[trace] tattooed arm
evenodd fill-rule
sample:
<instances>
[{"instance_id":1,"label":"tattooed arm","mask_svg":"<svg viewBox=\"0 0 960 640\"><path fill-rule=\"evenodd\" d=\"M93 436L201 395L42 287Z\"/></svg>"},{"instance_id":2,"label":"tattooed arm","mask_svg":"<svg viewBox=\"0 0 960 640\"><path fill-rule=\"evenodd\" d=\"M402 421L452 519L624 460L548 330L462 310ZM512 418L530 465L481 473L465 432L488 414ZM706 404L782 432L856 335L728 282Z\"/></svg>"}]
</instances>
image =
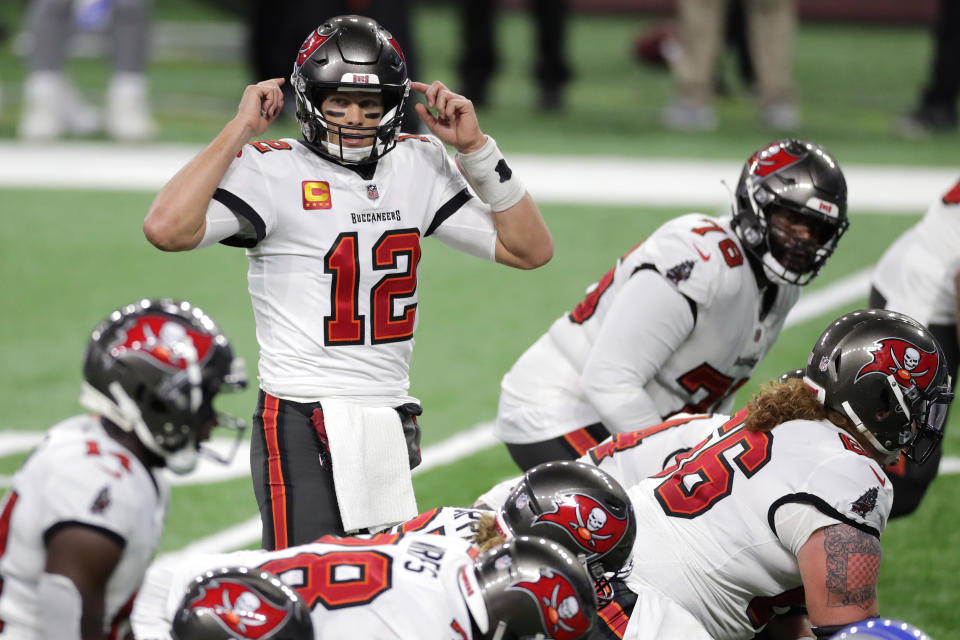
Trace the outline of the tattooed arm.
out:
<instances>
[{"instance_id":1,"label":"tattooed arm","mask_svg":"<svg viewBox=\"0 0 960 640\"><path fill-rule=\"evenodd\" d=\"M878 615L877 583L881 558L881 545L878 538L846 524L837 524L818 529L799 550L798 560L804 587L808 613L811 625L818 626L847 624Z\"/></svg>"}]
</instances>

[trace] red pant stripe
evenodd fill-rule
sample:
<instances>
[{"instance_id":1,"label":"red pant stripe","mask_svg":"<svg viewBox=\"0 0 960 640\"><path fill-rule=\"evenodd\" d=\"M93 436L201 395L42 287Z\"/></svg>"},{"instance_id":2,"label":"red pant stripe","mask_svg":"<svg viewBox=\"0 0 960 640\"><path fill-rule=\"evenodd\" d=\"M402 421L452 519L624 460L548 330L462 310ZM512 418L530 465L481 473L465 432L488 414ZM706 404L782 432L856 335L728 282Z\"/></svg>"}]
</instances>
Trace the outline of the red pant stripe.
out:
<instances>
[{"instance_id":1,"label":"red pant stripe","mask_svg":"<svg viewBox=\"0 0 960 640\"><path fill-rule=\"evenodd\" d=\"M265 393L264 411L262 415L268 460L268 484L270 488L274 549L285 549L288 545L288 536L286 512L286 491L280 454L280 449L277 430L277 422L279 399Z\"/></svg>"}]
</instances>

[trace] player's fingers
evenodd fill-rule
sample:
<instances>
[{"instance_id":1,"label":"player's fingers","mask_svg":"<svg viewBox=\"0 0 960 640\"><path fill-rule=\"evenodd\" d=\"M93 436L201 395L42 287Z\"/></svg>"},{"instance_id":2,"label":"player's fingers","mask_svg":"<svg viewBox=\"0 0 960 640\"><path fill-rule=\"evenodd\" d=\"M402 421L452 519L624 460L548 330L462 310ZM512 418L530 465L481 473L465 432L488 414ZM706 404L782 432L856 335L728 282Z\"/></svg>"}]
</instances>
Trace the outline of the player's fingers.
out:
<instances>
[{"instance_id":1,"label":"player's fingers","mask_svg":"<svg viewBox=\"0 0 960 640\"><path fill-rule=\"evenodd\" d=\"M410 89L418 93L424 94L430 86L426 84L421 82L411 81Z\"/></svg>"},{"instance_id":2,"label":"player's fingers","mask_svg":"<svg viewBox=\"0 0 960 640\"><path fill-rule=\"evenodd\" d=\"M432 127L437 121L437 120L430 112L428 108L424 105L419 103L414 106L415 110L421 119L428 127Z\"/></svg>"}]
</instances>

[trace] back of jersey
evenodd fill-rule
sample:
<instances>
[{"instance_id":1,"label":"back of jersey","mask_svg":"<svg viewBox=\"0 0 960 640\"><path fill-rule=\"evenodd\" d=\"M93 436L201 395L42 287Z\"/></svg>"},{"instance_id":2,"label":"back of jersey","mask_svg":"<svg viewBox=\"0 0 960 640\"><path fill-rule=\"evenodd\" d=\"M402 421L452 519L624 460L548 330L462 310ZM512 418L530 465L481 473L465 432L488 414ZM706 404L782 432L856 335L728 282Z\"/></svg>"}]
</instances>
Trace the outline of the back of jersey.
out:
<instances>
[{"instance_id":1,"label":"back of jersey","mask_svg":"<svg viewBox=\"0 0 960 640\"><path fill-rule=\"evenodd\" d=\"M711 436L674 465L628 489L639 522L633 568L627 582L632 586L654 588L690 611L714 638L750 638L772 618L772 606L802 604L802 582L795 554L812 532L823 526L843 522L879 536L885 526L892 500L892 490L879 464L869 457L849 435L827 421L792 420L767 432L753 432L742 428L743 413L718 428ZM777 512L798 504L813 507L819 512L801 532L777 530Z\"/></svg>"},{"instance_id":2,"label":"back of jersey","mask_svg":"<svg viewBox=\"0 0 960 640\"><path fill-rule=\"evenodd\" d=\"M187 587L194 577L206 571L222 567L255 567L271 572L297 591L310 611L315 638L355 638L441 640L456 638L470 639L471 629L470 616L458 587L457 572L472 560L470 543L458 538L426 534L380 534L369 538L341 538L326 536L316 542L276 551L240 551L232 553L183 558L172 565L156 564L149 572L135 604L132 620L137 637L163 637L176 614Z\"/></svg>"}]
</instances>

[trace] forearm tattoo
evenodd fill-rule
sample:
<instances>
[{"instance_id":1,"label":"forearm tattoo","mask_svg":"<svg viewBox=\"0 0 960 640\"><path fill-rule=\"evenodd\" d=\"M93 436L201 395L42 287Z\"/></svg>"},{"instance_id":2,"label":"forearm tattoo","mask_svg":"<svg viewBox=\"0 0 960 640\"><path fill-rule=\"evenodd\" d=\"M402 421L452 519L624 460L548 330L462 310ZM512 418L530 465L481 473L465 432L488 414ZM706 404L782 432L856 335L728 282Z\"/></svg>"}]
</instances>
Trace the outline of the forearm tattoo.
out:
<instances>
[{"instance_id":1,"label":"forearm tattoo","mask_svg":"<svg viewBox=\"0 0 960 640\"><path fill-rule=\"evenodd\" d=\"M881 558L881 543L876 537L844 524L839 524L824 528L824 547L826 554L826 573L827 607L841 607L854 605L866 610L874 606L877 600L877 582Z\"/></svg>"}]
</instances>

